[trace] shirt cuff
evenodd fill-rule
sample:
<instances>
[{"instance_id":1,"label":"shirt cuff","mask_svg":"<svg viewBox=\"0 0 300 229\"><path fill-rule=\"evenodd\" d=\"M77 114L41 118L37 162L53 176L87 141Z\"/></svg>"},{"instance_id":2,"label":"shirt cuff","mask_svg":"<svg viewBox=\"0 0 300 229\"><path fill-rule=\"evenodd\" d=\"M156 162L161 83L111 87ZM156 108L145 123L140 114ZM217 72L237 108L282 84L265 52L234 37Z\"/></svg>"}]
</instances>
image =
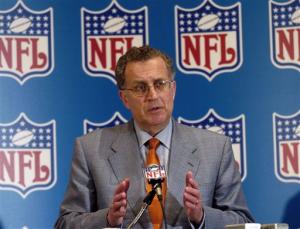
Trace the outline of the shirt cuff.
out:
<instances>
[{"instance_id":1,"label":"shirt cuff","mask_svg":"<svg viewBox=\"0 0 300 229\"><path fill-rule=\"evenodd\" d=\"M201 220L199 224L197 223L195 223L189 220L190 225L192 229L204 229L205 227L205 213L203 209L203 215Z\"/></svg>"}]
</instances>

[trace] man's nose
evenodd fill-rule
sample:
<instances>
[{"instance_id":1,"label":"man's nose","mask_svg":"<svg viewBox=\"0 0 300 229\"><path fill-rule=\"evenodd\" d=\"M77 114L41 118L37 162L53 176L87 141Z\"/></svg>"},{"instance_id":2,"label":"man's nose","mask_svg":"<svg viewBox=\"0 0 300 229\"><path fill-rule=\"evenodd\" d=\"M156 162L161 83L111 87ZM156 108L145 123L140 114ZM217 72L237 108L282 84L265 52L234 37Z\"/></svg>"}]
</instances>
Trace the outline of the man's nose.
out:
<instances>
[{"instance_id":1,"label":"man's nose","mask_svg":"<svg viewBox=\"0 0 300 229\"><path fill-rule=\"evenodd\" d=\"M152 98L156 98L158 95L158 93L154 86L155 85L152 85L148 87L147 97Z\"/></svg>"}]
</instances>

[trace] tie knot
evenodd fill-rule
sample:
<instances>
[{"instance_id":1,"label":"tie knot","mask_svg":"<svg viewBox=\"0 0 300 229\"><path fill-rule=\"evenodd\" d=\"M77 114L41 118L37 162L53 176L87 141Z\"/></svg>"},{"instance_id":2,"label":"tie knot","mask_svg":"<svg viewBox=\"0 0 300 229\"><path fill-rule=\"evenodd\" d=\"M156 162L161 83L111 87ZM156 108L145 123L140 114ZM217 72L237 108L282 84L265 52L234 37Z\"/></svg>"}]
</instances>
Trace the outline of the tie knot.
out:
<instances>
[{"instance_id":1,"label":"tie knot","mask_svg":"<svg viewBox=\"0 0 300 229\"><path fill-rule=\"evenodd\" d=\"M149 143L149 149L153 149L156 150L160 143L160 141L156 138L152 138L148 141Z\"/></svg>"}]
</instances>

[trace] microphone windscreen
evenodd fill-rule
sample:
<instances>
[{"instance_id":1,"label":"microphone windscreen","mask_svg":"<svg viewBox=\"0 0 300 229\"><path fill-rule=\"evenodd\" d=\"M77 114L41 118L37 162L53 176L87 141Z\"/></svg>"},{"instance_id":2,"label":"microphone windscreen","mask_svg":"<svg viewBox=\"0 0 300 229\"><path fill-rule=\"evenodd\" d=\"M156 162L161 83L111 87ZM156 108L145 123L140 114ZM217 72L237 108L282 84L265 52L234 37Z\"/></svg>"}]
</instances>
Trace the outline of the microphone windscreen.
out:
<instances>
[{"instance_id":1,"label":"microphone windscreen","mask_svg":"<svg viewBox=\"0 0 300 229\"><path fill-rule=\"evenodd\" d=\"M154 180L162 179L166 177L166 173L165 166L163 166L154 164L152 165L151 165L145 168L144 171L145 178L149 180L156 179Z\"/></svg>"}]
</instances>

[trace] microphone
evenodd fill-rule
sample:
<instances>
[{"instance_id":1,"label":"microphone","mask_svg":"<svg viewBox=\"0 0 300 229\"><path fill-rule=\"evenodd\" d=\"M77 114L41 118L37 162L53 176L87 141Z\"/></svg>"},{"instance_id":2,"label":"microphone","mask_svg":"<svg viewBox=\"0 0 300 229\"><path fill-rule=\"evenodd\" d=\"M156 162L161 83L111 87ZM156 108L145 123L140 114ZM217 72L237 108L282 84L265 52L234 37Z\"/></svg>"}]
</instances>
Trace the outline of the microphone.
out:
<instances>
[{"instance_id":1,"label":"microphone","mask_svg":"<svg viewBox=\"0 0 300 229\"><path fill-rule=\"evenodd\" d=\"M166 222L165 211L162 205L162 189L161 184L166 176L166 171L164 166L162 166L155 164L153 164L144 169L144 173L145 177L152 186L152 189L143 200L143 204L140 210L136 216L126 229L130 229L134 227L134 226L138 221L144 212L152 202L153 198L154 198L155 194L157 195L162 209L164 221ZM165 229L166 227L166 223L165 224Z\"/></svg>"},{"instance_id":2,"label":"microphone","mask_svg":"<svg viewBox=\"0 0 300 229\"><path fill-rule=\"evenodd\" d=\"M162 184L162 183L166 177L166 173L165 166L163 166L155 164L152 164L150 165L144 169L144 173L145 177L152 186L152 191L155 190L157 196L160 204L163 216L164 226L165 229L167 229L167 224L165 210L163 206Z\"/></svg>"},{"instance_id":3,"label":"microphone","mask_svg":"<svg viewBox=\"0 0 300 229\"><path fill-rule=\"evenodd\" d=\"M150 165L144 169L144 173L145 177L152 186L152 187L156 192L159 201L162 201L162 188L161 184L166 176L166 173L165 166L157 165L158 164L153 164L151 165Z\"/></svg>"}]
</instances>

